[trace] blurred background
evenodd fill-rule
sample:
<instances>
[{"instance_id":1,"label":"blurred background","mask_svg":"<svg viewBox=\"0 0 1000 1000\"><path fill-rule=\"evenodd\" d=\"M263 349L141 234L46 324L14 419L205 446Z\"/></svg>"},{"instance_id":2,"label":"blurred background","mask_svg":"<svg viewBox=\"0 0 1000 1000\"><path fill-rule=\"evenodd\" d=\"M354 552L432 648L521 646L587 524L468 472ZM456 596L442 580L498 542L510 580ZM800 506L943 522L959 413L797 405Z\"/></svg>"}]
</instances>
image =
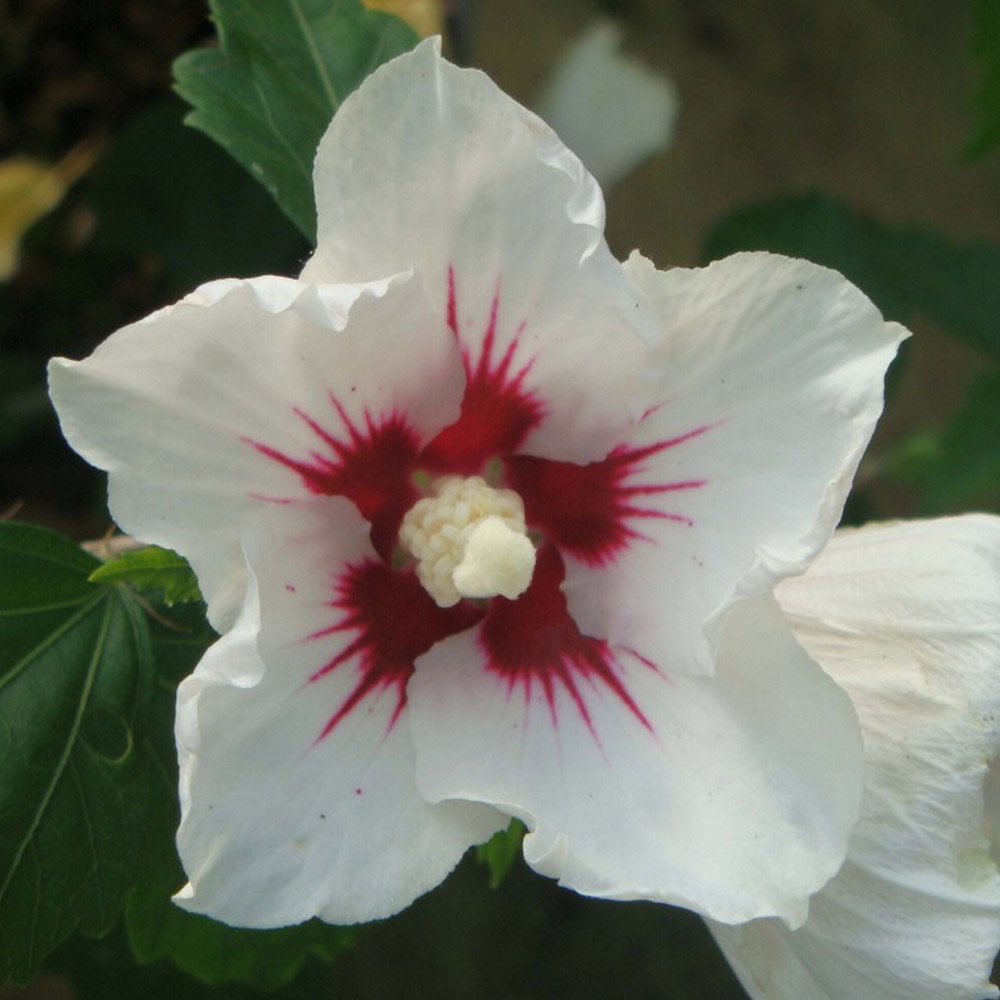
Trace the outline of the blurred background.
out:
<instances>
[{"instance_id":1,"label":"blurred background","mask_svg":"<svg viewBox=\"0 0 1000 1000\"><path fill-rule=\"evenodd\" d=\"M521 103L537 107L567 51L601 17L620 26L623 50L672 84L678 101L669 143L606 188L608 241L620 257L636 246L660 266L696 266L727 251L760 246L799 254L837 266L915 333L894 373L888 407L848 511L852 521L1000 506L1000 154L968 154L980 126L975 110L987 63L973 54L977 6L963 0L743 0L481 0L448 8L452 54L481 68ZM111 331L214 277L297 272L309 248L260 187L206 137L181 125L185 105L170 94L172 59L215 36L202 0L0 0L0 514L57 528L79 539L101 536L108 527L103 480L63 445L43 387L43 362L54 354L82 357ZM488 889L485 870L468 858L448 884L395 920L366 928L333 967L311 960L298 981L273 996L496 998L742 998L742 994L697 919L662 906L585 901L526 871L519 863L499 889ZM163 962L137 970L123 964L124 936L97 942L72 939L49 962L51 971L23 997L254 996L245 986L201 987Z\"/></svg>"}]
</instances>

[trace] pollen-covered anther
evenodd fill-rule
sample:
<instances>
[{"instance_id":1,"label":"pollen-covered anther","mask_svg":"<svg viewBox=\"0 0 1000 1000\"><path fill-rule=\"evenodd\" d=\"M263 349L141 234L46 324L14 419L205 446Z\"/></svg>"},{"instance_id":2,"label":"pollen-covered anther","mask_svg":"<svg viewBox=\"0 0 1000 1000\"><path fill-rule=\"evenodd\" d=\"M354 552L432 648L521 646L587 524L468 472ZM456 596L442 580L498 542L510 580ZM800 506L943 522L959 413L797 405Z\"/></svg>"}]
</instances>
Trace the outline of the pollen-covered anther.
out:
<instances>
[{"instance_id":1,"label":"pollen-covered anther","mask_svg":"<svg viewBox=\"0 0 1000 1000\"><path fill-rule=\"evenodd\" d=\"M405 515L399 533L400 544L417 560L417 575L424 587L439 606L450 607L463 598L487 598L499 596L514 600L525 591L531 582L536 556L534 547L527 536L522 499L514 491L492 488L481 476L449 477L436 482L434 495L420 500Z\"/></svg>"}]
</instances>

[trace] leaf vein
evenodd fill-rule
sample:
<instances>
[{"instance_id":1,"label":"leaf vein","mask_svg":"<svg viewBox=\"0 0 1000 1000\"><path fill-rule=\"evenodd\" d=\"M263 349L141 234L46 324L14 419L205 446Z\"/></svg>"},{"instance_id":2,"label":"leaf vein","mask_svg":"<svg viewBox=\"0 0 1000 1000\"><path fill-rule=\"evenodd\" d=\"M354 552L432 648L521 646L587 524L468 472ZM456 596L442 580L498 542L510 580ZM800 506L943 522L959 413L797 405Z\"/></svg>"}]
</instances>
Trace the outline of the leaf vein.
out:
<instances>
[{"instance_id":1,"label":"leaf vein","mask_svg":"<svg viewBox=\"0 0 1000 1000\"><path fill-rule=\"evenodd\" d=\"M54 603L12 608L6 607L0 609L0 618L9 617L16 617L31 614L42 613L74 607L84 603L93 603L93 594L83 594L78 598Z\"/></svg>"},{"instance_id":2,"label":"leaf vein","mask_svg":"<svg viewBox=\"0 0 1000 1000\"><path fill-rule=\"evenodd\" d=\"M53 769L51 779L39 804L34 817L16 852L11 865L0 887L0 905L4 899L16 872L26 851L29 847L61 779L77 740L109 632L114 605L108 602L99 634L85 679L76 714L60 758Z\"/></svg>"},{"instance_id":3,"label":"leaf vein","mask_svg":"<svg viewBox=\"0 0 1000 1000\"><path fill-rule=\"evenodd\" d=\"M98 852L94 836L90 811L86 794L80 779L76 763L71 754L68 765L78 792L93 863L94 880L100 924L103 928L106 924L105 906L99 869L99 863Z\"/></svg>"},{"instance_id":4,"label":"leaf vein","mask_svg":"<svg viewBox=\"0 0 1000 1000\"><path fill-rule=\"evenodd\" d=\"M308 25L302 13L298 0L291 0L291 7L307 48L315 64L330 106L331 113L336 110L340 103L335 89L324 64Z\"/></svg>"},{"instance_id":5,"label":"leaf vein","mask_svg":"<svg viewBox=\"0 0 1000 1000\"><path fill-rule=\"evenodd\" d=\"M98 603L105 598L104 594L98 593L95 597L91 598L77 613L69 617L57 628L47 635L45 639L31 650L17 663L12 666L0 679L0 690L10 683L40 655L72 628Z\"/></svg>"}]
</instances>

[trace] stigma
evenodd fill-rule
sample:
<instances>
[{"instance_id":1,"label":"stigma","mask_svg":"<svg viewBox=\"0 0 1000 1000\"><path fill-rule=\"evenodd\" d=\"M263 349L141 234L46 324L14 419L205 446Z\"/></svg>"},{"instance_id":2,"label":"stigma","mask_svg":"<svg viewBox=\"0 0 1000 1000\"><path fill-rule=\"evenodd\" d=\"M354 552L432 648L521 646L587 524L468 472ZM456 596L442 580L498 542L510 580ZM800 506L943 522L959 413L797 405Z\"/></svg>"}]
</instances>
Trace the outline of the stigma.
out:
<instances>
[{"instance_id":1,"label":"stigma","mask_svg":"<svg viewBox=\"0 0 1000 1000\"><path fill-rule=\"evenodd\" d=\"M415 559L418 579L440 607L450 607L464 598L488 598L500 596L513 600L523 594L531 582L536 558L535 548L527 535L523 502L515 491L491 487L482 477L453 476L435 482L433 495L420 500L404 515L399 534L400 543Z\"/></svg>"}]
</instances>

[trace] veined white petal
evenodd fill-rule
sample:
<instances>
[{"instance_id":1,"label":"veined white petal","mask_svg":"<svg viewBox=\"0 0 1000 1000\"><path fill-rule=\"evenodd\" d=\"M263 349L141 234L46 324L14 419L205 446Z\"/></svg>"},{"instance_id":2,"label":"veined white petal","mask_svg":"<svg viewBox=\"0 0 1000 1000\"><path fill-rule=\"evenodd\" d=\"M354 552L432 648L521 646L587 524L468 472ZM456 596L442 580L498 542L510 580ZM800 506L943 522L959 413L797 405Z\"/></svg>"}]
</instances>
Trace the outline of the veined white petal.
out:
<instances>
[{"instance_id":1,"label":"veined white petal","mask_svg":"<svg viewBox=\"0 0 1000 1000\"><path fill-rule=\"evenodd\" d=\"M627 652L563 638L564 658L543 660L538 647L513 635L490 636L488 625L443 641L420 659L409 689L419 788L430 801L482 801L523 819L530 829L523 846L528 864L581 893L605 898L662 900L731 921L768 913L799 924L806 916L806 899L840 867L860 803L861 751L856 719L848 701L794 641L771 598L761 596L736 605L727 617L714 679L658 670ZM536 668L528 677L518 671L518 662L533 662ZM515 657L508 664L499 648L509 643Z\"/></svg>"},{"instance_id":2,"label":"veined white petal","mask_svg":"<svg viewBox=\"0 0 1000 1000\"><path fill-rule=\"evenodd\" d=\"M1000 873L997 869L995 831L984 809L984 784L991 788L1000 741L1000 518L971 516L935 521L890 524L840 532L804 577L783 582L777 596L803 644L850 696L860 716L865 746L866 776L863 810L843 870L813 899L807 924L794 933L772 921L756 921L742 927L711 926L714 934L754 1000L982 1000L999 994L987 979L1000 944Z\"/></svg>"},{"instance_id":3,"label":"veined white petal","mask_svg":"<svg viewBox=\"0 0 1000 1000\"><path fill-rule=\"evenodd\" d=\"M507 365L510 376L520 375L523 392L538 397L544 417L531 426L522 451L583 462L604 455L623 429L649 405L649 381L643 337L653 319L642 296L636 293L603 241L604 207L599 186L542 120L505 95L482 72L459 69L440 58L437 40L429 40L377 70L341 107L320 144L315 169L319 247L301 275L307 281L367 281L414 267L426 284L428 295L452 324L471 365L476 365L490 345L494 369L511 352Z\"/></svg>"},{"instance_id":4,"label":"veined white petal","mask_svg":"<svg viewBox=\"0 0 1000 1000\"><path fill-rule=\"evenodd\" d=\"M315 428L349 443L351 426L364 430L368 420L401 416L421 444L456 417L465 380L452 335L428 306L419 282L404 279L361 286L311 286L289 279L267 277L246 281L213 282L179 303L115 333L82 363L56 359L50 365L50 390L67 441L90 463L109 472L110 509L122 529L140 540L173 548L189 559L197 573L213 625L224 630L233 620L244 595L245 573L239 538L272 503L321 491L287 462L337 458Z\"/></svg>"},{"instance_id":5,"label":"veined white petal","mask_svg":"<svg viewBox=\"0 0 1000 1000\"><path fill-rule=\"evenodd\" d=\"M644 511L626 521L638 537L597 564L571 551L565 587L572 611L583 631L631 646L658 663L675 664L674 670L712 670L711 621L734 599L768 590L782 576L801 571L822 547L837 522L857 464L882 408L884 373L905 330L884 320L867 298L837 273L810 263L762 253L736 255L699 270L658 271L636 254L625 265L638 286L655 304L663 320L656 367L660 376L659 403L633 430L623 445L639 456L623 484L633 491L627 505Z\"/></svg>"},{"instance_id":6,"label":"veined white petal","mask_svg":"<svg viewBox=\"0 0 1000 1000\"><path fill-rule=\"evenodd\" d=\"M190 883L177 898L184 907L239 926L270 927L295 923L317 915L333 923L349 923L389 916L441 881L471 844L483 841L508 821L488 807L469 803L427 804L416 791L412 740L395 684L373 684L356 708L329 725L364 678L356 659L317 676L355 638L350 629L328 631L338 621L336 585L351 565L375 558L359 513L342 498L317 498L273 509L267 527L247 541L250 570L247 600L233 629L213 646L179 690L177 732L181 761L182 820L177 843Z\"/></svg>"}]
</instances>

